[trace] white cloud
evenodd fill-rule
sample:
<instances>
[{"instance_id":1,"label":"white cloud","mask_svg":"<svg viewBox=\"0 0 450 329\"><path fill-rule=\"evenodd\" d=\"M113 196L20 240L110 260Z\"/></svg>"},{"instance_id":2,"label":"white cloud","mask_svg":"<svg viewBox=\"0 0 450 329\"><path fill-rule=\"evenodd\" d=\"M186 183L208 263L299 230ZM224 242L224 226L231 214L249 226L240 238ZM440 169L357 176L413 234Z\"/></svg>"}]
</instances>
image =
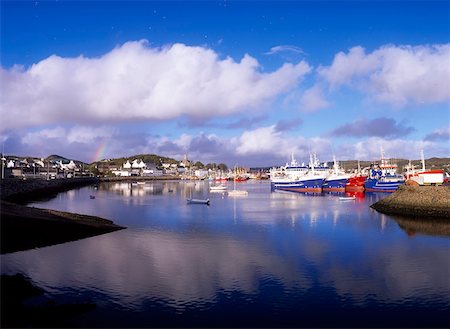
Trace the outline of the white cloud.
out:
<instances>
[{"instance_id":1,"label":"white cloud","mask_svg":"<svg viewBox=\"0 0 450 329\"><path fill-rule=\"evenodd\" d=\"M95 122L134 120L166 120L184 115L203 118L228 115L247 108L256 109L280 95L293 89L310 69L309 65L303 61L296 64L285 64L276 71L269 73L261 72L259 64L253 57L246 55L238 62L230 58L220 59L213 50L200 47L190 47L183 44L175 44L161 48L150 48L145 41L128 42L98 58L62 58L54 55L26 69L17 66L8 70L0 69L0 78L2 82L0 104L0 114L2 118L0 132L20 128L55 123L66 123L79 124Z\"/></svg>"},{"instance_id":2,"label":"white cloud","mask_svg":"<svg viewBox=\"0 0 450 329\"><path fill-rule=\"evenodd\" d=\"M324 95L323 90L319 85L315 85L305 91L301 97L300 103L301 105L301 109L307 112L312 112L329 107L330 103L325 99Z\"/></svg>"},{"instance_id":3,"label":"white cloud","mask_svg":"<svg viewBox=\"0 0 450 329\"><path fill-rule=\"evenodd\" d=\"M339 160L357 159L364 160L375 160L380 158L380 147L383 147L387 157L419 159L422 148L426 157L436 156L450 157L448 145L429 140L388 139L379 137L366 138L356 143L348 143L320 137L314 137L292 136L288 133L276 129L275 125L245 131L236 137L232 137L200 133L195 135L183 134L176 138L170 138L166 136L158 137L143 133L122 132L105 127L93 127L77 126L70 128L57 127L27 133L17 140L11 139L6 139L7 154L12 146L16 155L30 155L44 157L50 154L60 154L64 156L89 162L99 159L98 149L100 145L107 145L100 158L127 156L144 153L157 154L181 160L186 152L190 159L205 163L214 162L218 163L223 162L231 166L237 163L246 166L261 166L282 165L289 159L292 152L299 162L309 162L309 152L316 152L320 161L331 161L333 152ZM90 140L75 138L76 134L91 130ZM79 147L79 143L83 143L83 147Z\"/></svg>"},{"instance_id":4,"label":"white cloud","mask_svg":"<svg viewBox=\"0 0 450 329\"><path fill-rule=\"evenodd\" d=\"M92 143L95 139L100 138L107 138L111 137L113 133L113 129L110 127L96 127L80 126L76 126L71 128L68 133L66 138L68 143L74 143L74 142L87 144Z\"/></svg>"},{"instance_id":5,"label":"white cloud","mask_svg":"<svg viewBox=\"0 0 450 329\"><path fill-rule=\"evenodd\" d=\"M381 148L383 148L386 158L419 159L421 150L424 150L425 156L435 154L441 154L441 156L449 156L449 150L443 148L442 145L428 141L399 139L386 139L377 137L373 137L362 140L359 142L346 145L347 144L341 144L338 152L343 159L375 160L380 158L381 154Z\"/></svg>"},{"instance_id":6,"label":"white cloud","mask_svg":"<svg viewBox=\"0 0 450 329\"><path fill-rule=\"evenodd\" d=\"M343 85L360 90L380 102L391 104L397 107L401 107L410 104L426 104L450 101L450 44L443 45L407 46L398 46L388 45L380 48L371 53L367 54L362 47L354 47L347 53L340 52L335 57L331 66L318 68L319 73L330 85L332 89Z\"/></svg>"},{"instance_id":7,"label":"white cloud","mask_svg":"<svg viewBox=\"0 0 450 329\"><path fill-rule=\"evenodd\" d=\"M21 139L22 144L34 145L39 145L48 143L52 140L65 140L66 136L66 130L62 127L56 127L52 128L26 133Z\"/></svg>"},{"instance_id":8,"label":"white cloud","mask_svg":"<svg viewBox=\"0 0 450 329\"><path fill-rule=\"evenodd\" d=\"M426 136L425 135L425 140L440 140L447 141L448 144L450 141L450 124L449 126L442 128L437 129L435 130L431 133Z\"/></svg>"},{"instance_id":9,"label":"white cloud","mask_svg":"<svg viewBox=\"0 0 450 329\"><path fill-rule=\"evenodd\" d=\"M278 53L285 52L289 52L297 54L305 55L304 51L300 48L296 46L290 45L278 45L280 46L275 46L270 49L270 51L265 53L267 55L272 55Z\"/></svg>"},{"instance_id":10,"label":"white cloud","mask_svg":"<svg viewBox=\"0 0 450 329\"><path fill-rule=\"evenodd\" d=\"M308 139L302 136L289 136L276 129L276 125L269 126L243 132L241 136L237 139L235 148L238 155L251 157L257 155L261 155L276 162L282 159L288 159L292 153L303 161L309 160L309 152L316 152L319 156L326 155L330 148L330 144L329 140L319 137L315 137Z\"/></svg>"}]
</instances>

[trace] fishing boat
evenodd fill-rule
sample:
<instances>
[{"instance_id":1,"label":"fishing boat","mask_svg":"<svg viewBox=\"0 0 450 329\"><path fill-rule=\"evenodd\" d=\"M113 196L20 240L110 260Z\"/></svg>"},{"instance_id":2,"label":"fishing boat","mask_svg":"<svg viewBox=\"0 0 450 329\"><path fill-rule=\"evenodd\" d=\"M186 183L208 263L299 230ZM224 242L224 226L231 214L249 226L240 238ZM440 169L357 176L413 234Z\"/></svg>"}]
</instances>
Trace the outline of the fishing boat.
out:
<instances>
[{"instance_id":1,"label":"fishing boat","mask_svg":"<svg viewBox=\"0 0 450 329\"><path fill-rule=\"evenodd\" d=\"M341 168L340 168L338 163L336 160L335 156L333 156L333 161L334 163L333 168L329 174L326 178L323 185L323 191L326 192L343 192L345 191L345 187L347 182L350 177L350 175L344 172L345 171Z\"/></svg>"},{"instance_id":2,"label":"fishing boat","mask_svg":"<svg viewBox=\"0 0 450 329\"><path fill-rule=\"evenodd\" d=\"M444 170L440 169L427 170L425 164L424 154L422 149L421 154L421 158L422 168L417 170L416 171L415 166L411 164L411 160L405 168L406 171L404 175L408 185L441 185L445 182L445 177Z\"/></svg>"},{"instance_id":3,"label":"fishing boat","mask_svg":"<svg viewBox=\"0 0 450 329\"><path fill-rule=\"evenodd\" d=\"M329 170L327 164L320 164L315 154L310 154L310 162L308 167L300 166L294 172L285 171L285 175L277 178L271 179L272 189L279 189L287 191L300 192L308 192L321 193L323 184L328 174Z\"/></svg>"},{"instance_id":4,"label":"fishing boat","mask_svg":"<svg viewBox=\"0 0 450 329\"><path fill-rule=\"evenodd\" d=\"M368 171L369 167L367 167L362 170L361 169L359 159L358 162L358 168L348 179L345 185L345 192L363 192L364 190L364 184L368 176Z\"/></svg>"},{"instance_id":5,"label":"fishing boat","mask_svg":"<svg viewBox=\"0 0 450 329\"><path fill-rule=\"evenodd\" d=\"M364 184L365 191L370 192L393 192L397 190L400 185L404 184L405 180L402 175L397 174L397 165L385 159L383 149L381 149L381 155L380 164L376 164L372 165L370 170L369 175Z\"/></svg>"}]
</instances>

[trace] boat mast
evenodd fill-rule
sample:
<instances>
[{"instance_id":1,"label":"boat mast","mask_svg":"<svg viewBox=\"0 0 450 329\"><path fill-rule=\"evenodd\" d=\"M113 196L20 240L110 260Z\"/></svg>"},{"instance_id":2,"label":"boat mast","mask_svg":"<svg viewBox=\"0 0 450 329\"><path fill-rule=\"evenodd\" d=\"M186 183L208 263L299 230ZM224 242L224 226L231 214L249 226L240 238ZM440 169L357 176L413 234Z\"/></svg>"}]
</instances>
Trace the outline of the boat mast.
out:
<instances>
[{"instance_id":1,"label":"boat mast","mask_svg":"<svg viewBox=\"0 0 450 329\"><path fill-rule=\"evenodd\" d=\"M425 162L423 148L421 151L421 157L422 167L422 171L425 171Z\"/></svg>"}]
</instances>

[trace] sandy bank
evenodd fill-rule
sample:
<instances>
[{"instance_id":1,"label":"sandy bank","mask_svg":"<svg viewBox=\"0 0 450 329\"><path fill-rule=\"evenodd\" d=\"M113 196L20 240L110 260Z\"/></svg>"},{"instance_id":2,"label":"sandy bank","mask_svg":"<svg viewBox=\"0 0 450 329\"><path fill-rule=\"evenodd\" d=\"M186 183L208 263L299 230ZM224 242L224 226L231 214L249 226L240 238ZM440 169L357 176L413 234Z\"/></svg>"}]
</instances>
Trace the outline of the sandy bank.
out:
<instances>
[{"instance_id":1,"label":"sandy bank","mask_svg":"<svg viewBox=\"0 0 450 329\"><path fill-rule=\"evenodd\" d=\"M450 224L450 186L410 186L402 185L397 191L385 198L371 205L374 209L385 214L429 218L443 218L448 219Z\"/></svg>"}]
</instances>

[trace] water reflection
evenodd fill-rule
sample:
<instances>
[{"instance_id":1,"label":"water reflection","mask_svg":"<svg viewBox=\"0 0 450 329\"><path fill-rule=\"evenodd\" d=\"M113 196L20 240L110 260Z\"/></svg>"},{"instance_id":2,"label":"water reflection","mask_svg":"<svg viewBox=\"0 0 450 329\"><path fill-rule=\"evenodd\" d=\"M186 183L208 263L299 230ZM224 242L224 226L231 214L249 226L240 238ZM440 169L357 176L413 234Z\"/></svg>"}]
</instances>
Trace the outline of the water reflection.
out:
<instances>
[{"instance_id":1,"label":"water reflection","mask_svg":"<svg viewBox=\"0 0 450 329\"><path fill-rule=\"evenodd\" d=\"M450 302L448 239L418 236L411 240L404 232L449 236L449 226L441 222L426 225L381 214L368 207L384 195L370 194L351 202L340 202L337 194L311 195L287 192L270 192L270 184L250 183L244 187L250 194L245 198L230 198L225 194L209 193L208 182L156 182L132 186L128 183L99 184L96 200L90 200L91 187L60 194L58 198L36 205L64 210L87 213L113 219L129 229L105 235L41 249L5 255L1 257L2 273L25 273L40 285L56 294L65 294L69 289L77 294L92 294L101 307L112 308L119 304L125 309L135 312L145 312L162 304L183 313L193 309L205 310L223 302L222 296L243 295L245 303L239 305L241 312L266 310L268 305L277 305L278 309L268 314L276 316L281 309L296 320L299 308L321 314L323 309L341 310L346 307L359 311L359 307L374 308L372 319L391 305L405 305L417 301L439 310L448 310ZM211 198L211 207L193 207L186 204L186 197L190 195ZM276 296L272 295L274 281L280 290Z\"/></svg>"},{"instance_id":2,"label":"water reflection","mask_svg":"<svg viewBox=\"0 0 450 329\"><path fill-rule=\"evenodd\" d=\"M157 231L133 231L132 235L112 234L56 247L16 254L11 257L6 257L2 260L7 271L12 273L18 270L14 265L26 264L34 280L48 287L63 287L69 283L72 289L84 289L89 288L99 290L107 294L113 294L115 298L125 305L140 305L148 298L156 298L188 304L192 302L213 302L218 291L240 291L246 294L256 294L258 290L258 280L265 277L275 278L288 288L295 286L299 288L307 288L311 286L311 278L298 271L295 264L287 262L271 252L262 244L250 244L229 237L204 234L181 234Z\"/></svg>"},{"instance_id":3,"label":"water reflection","mask_svg":"<svg viewBox=\"0 0 450 329\"><path fill-rule=\"evenodd\" d=\"M80 291L92 289L107 295L124 306L138 308L148 299L162 299L179 308L194 303L214 302L219 291L239 291L248 295L258 295L260 281L270 278L281 283L287 291L307 291L316 285L332 287L342 298L350 298L353 302L363 304L374 298L380 301L400 301L413 298L427 298L434 295L444 295L445 302L449 303L450 293L445 265L449 265L448 250L437 248L432 250L420 248L410 249L397 242L379 247L375 253L368 245L360 250L345 250L334 239L304 236L300 239L290 240L290 245L277 251L276 241L262 233L257 240L247 241L217 234L197 233L182 234L171 232L134 230L130 232L124 231L48 248L2 256L2 270L9 273L24 272L44 287L57 290L67 286Z\"/></svg>"},{"instance_id":4,"label":"water reflection","mask_svg":"<svg viewBox=\"0 0 450 329\"><path fill-rule=\"evenodd\" d=\"M404 230L409 237L413 237L417 234L446 237L450 237L450 220L446 219L428 218L413 218L398 216L393 216L393 218L398 224L400 228Z\"/></svg>"}]
</instances>

